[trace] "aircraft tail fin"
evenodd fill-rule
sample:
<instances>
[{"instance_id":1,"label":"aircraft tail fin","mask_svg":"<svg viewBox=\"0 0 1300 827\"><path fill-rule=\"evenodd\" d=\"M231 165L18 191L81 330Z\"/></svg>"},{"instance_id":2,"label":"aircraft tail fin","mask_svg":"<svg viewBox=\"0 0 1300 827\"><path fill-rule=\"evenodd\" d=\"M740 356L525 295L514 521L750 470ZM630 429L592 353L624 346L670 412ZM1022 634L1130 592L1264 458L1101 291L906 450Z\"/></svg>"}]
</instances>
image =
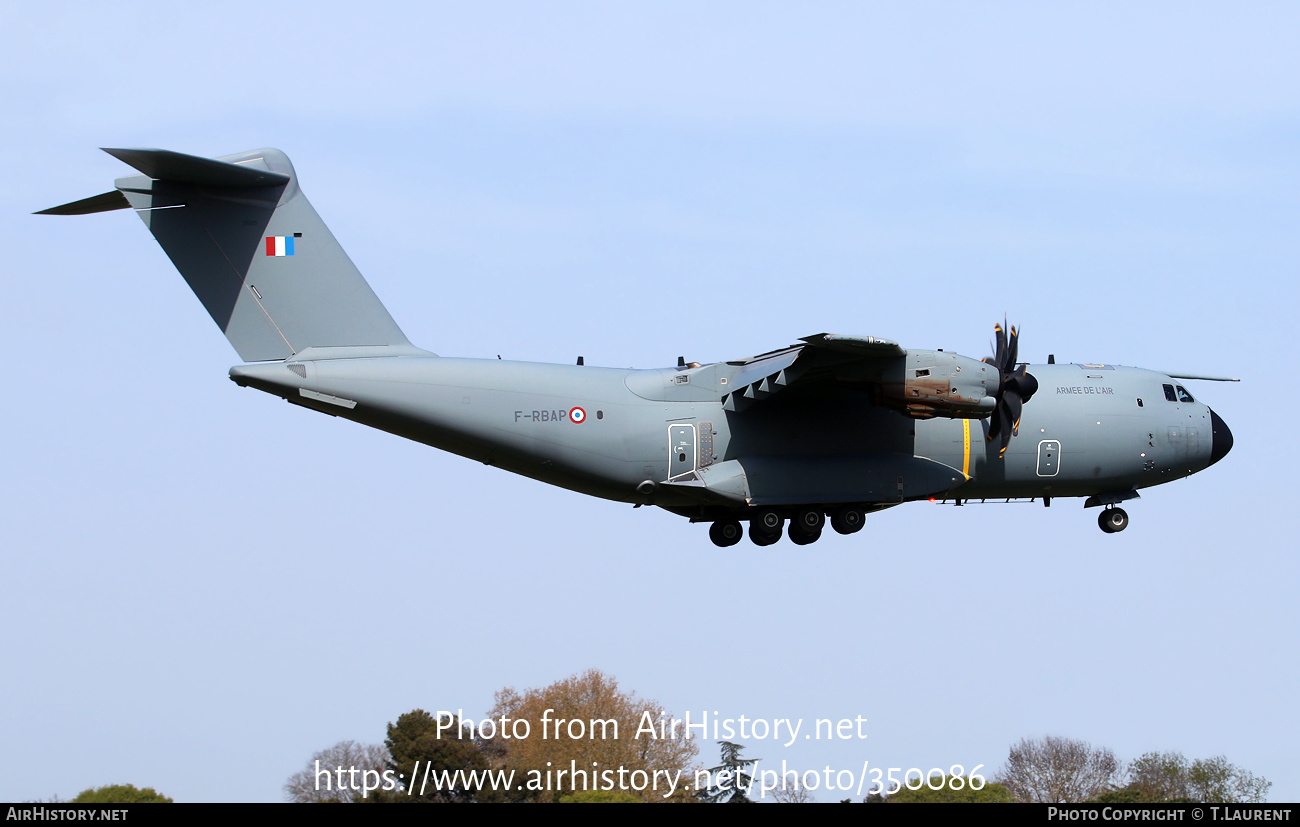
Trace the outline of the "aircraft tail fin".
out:
<instances>
[{"instance_id":1,"label":"aircraft tail fin","mask_svg":"<svg viewBox=\"0 0 1300 827\"><path fill-rule=\"evenodd\" d=\"M43 214L76 215L133 207L245 362L287 359L308 348L367 348L363 351L338 351L373 355L369 348L390 347L394 352L419 353L410 343L298 187L297 176L288 157L277 149L261 149L212 159L155 149L104 149L143 173L117 179L115 191L42 211Z\"/></svg>"}]
</instances>

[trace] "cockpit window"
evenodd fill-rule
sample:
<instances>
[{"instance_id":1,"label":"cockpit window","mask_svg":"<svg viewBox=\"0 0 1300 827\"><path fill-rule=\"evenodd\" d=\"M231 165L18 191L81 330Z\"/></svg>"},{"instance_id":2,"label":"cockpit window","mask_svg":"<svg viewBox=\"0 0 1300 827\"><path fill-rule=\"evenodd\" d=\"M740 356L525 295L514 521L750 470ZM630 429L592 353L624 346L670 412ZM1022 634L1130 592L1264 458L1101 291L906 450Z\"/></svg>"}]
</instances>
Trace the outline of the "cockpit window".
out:
<instances>
[{"instance_id":1,"label":"cockpit window","mask_svg":"<svg viewBox=\"0 0 1300 827\"><path fill-rule=\"evenodd\" d=\"M1163 387L1165 397L1167 401L1176 402L1177 398L1173 385L1165 384L1161 387Z\"/></svg>"},{"instance_id":2,"label":"cockpit window","mask_svg":"<svg viewBox=\"0 0 1300 827\"><path fill-rule=\"evenodd\" d=\"M1186 403L1191 403L1195 401L1191 394L1182 386L1177 385L1178 401Z\"/></svg>"}]
</instances>

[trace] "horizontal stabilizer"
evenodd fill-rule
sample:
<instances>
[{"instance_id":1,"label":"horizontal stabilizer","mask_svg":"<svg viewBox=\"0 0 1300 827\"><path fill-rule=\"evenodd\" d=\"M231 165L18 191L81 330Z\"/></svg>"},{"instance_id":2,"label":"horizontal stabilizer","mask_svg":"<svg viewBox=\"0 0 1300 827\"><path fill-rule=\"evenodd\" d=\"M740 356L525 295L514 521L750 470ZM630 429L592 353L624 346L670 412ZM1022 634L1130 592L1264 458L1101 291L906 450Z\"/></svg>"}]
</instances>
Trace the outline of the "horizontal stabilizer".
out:
<instances>
[{"instance_id":1,"label":"horizontal stabilizer","mask_svg":"<svg viewBox=\"0 0 1300 827\"><path fill-rule=\"evenodd\" d=\"M108 153L154 179L189 185L241 188L263 187L287 184L290 180L290 176L255 167L157 149L102 148Z\"/></svg>"},{"instance_id":2,"label":"horizontal stabilizer","mask_svg":"<svg viewBox=\"0 0 1300 827\"><path fill-rule=\"evenodd\" d=\"M116 189L112 191L36 212L35 214L52 215L82 215L129 208L130 204L122 193Z\"/></svg>"}]
</instances>

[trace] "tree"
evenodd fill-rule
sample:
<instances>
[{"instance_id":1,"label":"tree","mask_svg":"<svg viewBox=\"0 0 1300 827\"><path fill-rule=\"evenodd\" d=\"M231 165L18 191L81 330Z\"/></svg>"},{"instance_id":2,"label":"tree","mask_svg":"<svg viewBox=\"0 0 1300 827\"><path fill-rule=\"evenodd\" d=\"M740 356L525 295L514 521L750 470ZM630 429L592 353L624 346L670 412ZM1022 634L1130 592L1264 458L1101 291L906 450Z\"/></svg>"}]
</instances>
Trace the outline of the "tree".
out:
<instances>
[{"instance_id":1,"label":"tree","mask_svg":"<svg viewBox=\"0 0 1300 827\"><path fill-rule=\"evenodd\" d=\"M295 803L350 803L368 797L370 791L381 789L382 775L391 758L385 746L374 744L363 744L347 739L314 754L307 764L306 768L290 777L283 786L289 801Z\"/></svg>"},{"instance_id":2,"label":"tree","mask_svg":"<svg viewBox=\"0 0 1300 827\"><path fill-rule=\"evenodd\" d=\"M1096 797L1117 787L1122 775L1121 764L1109 749L1094 748L1087 742L1055 736L1048 736L1038 740L1024 739L1011 747L1006 766L1001 771L997 780L1021 803L1077 803Z\"/></svg>"},{"instance_id":3,"label":"tree","mask_svg":"<svg viewBox=\"0 0 1300 827\"><path fill-rule=\"evenodd\" d=\"M959 777L954 781L953 776L944 776L937 781L926 780L917 790L904 786L895 793L884 798L885 803L1015 803L1016 799L1004 785L993 782L986 783L978 790L971 788L970 778ZM960 784L960 789L953 789L954 784Z\"/></svg>"},{"instance_id":4,"label":"tree","mask_svg":"<svg viewBox=\"0 0 1300 827\"><path fill-rule=\"evenodd\" d=\"M510 687L499 691L489 715L495 732L479 732L483 751L502 767L516 772L515 785L522 785L534 800L548 802L581 790L622 790L651 803L690 797L697 746L679 726L673 731L659 724L672 717L658 703L621 690L616 679L594 669L541 688L520 693Z\"/></svg>"},{"instance_id":5,"label":"tree","mask_svg":"<svg viewBox=\"0 0 1300 827\"><path fill-rule=\"evenodd\" d=\"M1103 793L1094 798L1086 800L1085 804L1124 805L1150 803L1154 803L1154 801L1146 798L1130 785L1122 788ZM1176 803L1176 799L1165 803Z\"/></svg>"},{"instance_id":6,"label":"tree","mask_svg":"<svg viewBox=\"0 0 1300 827\"><path fill-rule=\"evenodd\" d=\"M1138 796L1137 800L1144 802L1191 802L1191 797L1187 782L1188 761L1181 753L1149 752L1134 761L1129 768L1129 782L1124 789L1117 794L1129 792Z\"/></svg>"},{"instance_id":7,"label":"tree","mask_svg":"<svg viewBox=\"0 0 1300 827\"><path fill-rule=\"evenodd\" d=\"M644 803L640 797L629 793L617 790L606 791L602 790L587 790L566 795L558 799L558 803Z\"/></svg>"},{"instance_id":8,"label":"tree","mask_svg":"<svg viewBox=\"0 0 1300 827\"><path fill-rule=\"evenodd\" d=\"M123 785L106 785L101 787L87 789L78 794L70 803L79 804L131 804L154 803L174 803L172 798L163 795L150 787L141 789L129 784Z\"/></svg>"},{"instance_id":9,"label":"tree","mask_svg":"<svg viewBox=\"0 0 1300 827\"><path fill-rule=\"evenodd\" d=\"M784 783L786 779L782 778L780 784L770 792L776 803L792 803L796 804L813 803L814 799L812 794L796 777L789 786Z\"/></svg>"},{"instance_id":10,"label":"tree","mask_svg":"<svg viewBox=\"0 0 1300 827\"><path fill-rule=\"evenodd\" d=\"M1129 768L1129 784L1123 789L1134 792L1144 802L1247 803L1263 803L1272 783L1232 764L1222 755L1190 762L1179 752L1150 752L1135 760Z\"/></svg>"},{"instance_id":11,"label":"tree","mask_svg":"<svg viewBox=\"0 0 1300 827\"><path fill-rule=\"evenodd\" d=\"M708 803L753 803L747 795L754 785L754 776L748 771L757 763L758 759L741 759L740 754L744 747L728 741L718 742L721 749L721 764L708 770L709 776L715 780L706 790L700 791L699 799Z\"/></svg>"},{"instance_id":12,"label":"tree","mask_svg":"<svg viewBox=\"0 0 1300 827\"><path fill-rule=\"evenodd\" d=\"M1220 755L1209 759L1200 759L1193 761L1189 772L1193 797L1199 801L1209 803L1263 803L1273 783L1230 764L1225 757Z\"/></svg>"},{"instance_id":13,"label":"tree","mask_svg":"<svg viewBox=\"0 0 1300 827\"><path fill-rule=\"evenodd\" d=\"M388 723L386 745L390 758L386 766L401 788L393 791L381 791L371 796L374 800L384 803L406 802L442 803L501 800L501 795L489 787L474 787L460 771L477 773L491 769L488 761L459 719L451 716L442 719L440 732L439 721L422 709L416 709L399 717L396 723ZM443 783L434 784L426 779L445 779L455 782L454 786Z\"/></svg>"}]
</instances>

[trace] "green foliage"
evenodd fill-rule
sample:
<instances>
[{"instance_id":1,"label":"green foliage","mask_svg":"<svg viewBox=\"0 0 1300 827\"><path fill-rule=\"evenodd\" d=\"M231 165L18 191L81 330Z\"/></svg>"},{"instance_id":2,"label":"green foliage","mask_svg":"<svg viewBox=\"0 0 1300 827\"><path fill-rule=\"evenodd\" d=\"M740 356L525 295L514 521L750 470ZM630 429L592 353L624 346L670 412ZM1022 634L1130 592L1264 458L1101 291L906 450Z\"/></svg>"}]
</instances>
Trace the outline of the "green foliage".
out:
<instances>
[{"instance_id":1,"label":"green foliage","mask_svg":"<svg viewBox=\"0 0 1300 827\"><path fill-rule=\"evenodd\" d=\"M708 773L713 782L708 788L698 793L699 799L707 803L753 803L746 793L753 787L754 777L748 771L759 759L744 759L740 757L743 747L732 742L724 741L719 743L721 750L721 764L709 769Z\"/></svg>"},{"instance_id":2,"label":"green foliage","mask_svg":"<svg viewBox=\"0 0 1300 827\"><path fill-rule=\"evenodd\" d=\"M72 799L71 803L82 804L131 804L154 803L174 803L172 798L162 795L152 788L137 788L129 783L124 785L109 785L85 790Z\"/></svg>"},{"instance_id":3,"label":"green foliage","mask_svg":"<svg viewBox=\"0 0 1300 827\"><path fill-rule=\"evenodd\" d=\"M1129 784L1117 793L1125 793L1138 796L1128 800L1144 803L1191 801L1188 780L1189 763L1181 753L1148 752L1132 763L1129 769Z\"/></svg>"},{"instance_id":4,"label":"green foliage","mask_svg":"<svg viewBox=\"0 0 1300 827\"><path fill-rule=\"evenodd\" d=\"M979 790L971 789L970 779L958 777L955 782L951 776L943 776L941 785L938 781L928 782L915 790L905 787L884 799L886 803L1015 803L1015 797L1001 784L988 782ZM961 784L960 789L952 789L953 784ZM932 789L932 784L941 788Z\"/></svg>"},{"instance_id":5,"label":"green foliage","mask_svg":"<svg viewBox=\"0 0 1300 827\"><path fill-rule=\"evenodd\" d=\"M618 790L587 790L572 793L559 798L557 803L644 803L641 798L630 793Z\"/></svg>"},{"instance_id":6,"label":"green foliage","mask_svg":"<svg viewBox=\"0 0 1300 827\"><path fill-rule=\"evenodd\" d=\"M481 772L489 769L489 763L466 730L462 733L459 720L452 717L444 719L441 738L438 731L438 721L423 709L416 709L399 717L396 723L388 725L385 744L391 757L387 767L395 773L401 784L411 786L416 794L409 795L404 791L371 794L374 800L384 803L405 802L428 803L480 801L497 800L497 794L490 789L482 790L465 785L447 789L435 790L431 782L420 796L419 788L427 772L431 778L434 773Z\"/></svg>"},{"instance_id":7,"label":"green foliage","mask_svg":"<svg viewBox=\"0 0 1300 827\"><path fill-rule=\"evenodd\" d=\"M1133 785L1129 785L1122 788L1101 794L1085 802L1091 804L1122 805L1156 803L1191 803L1181 799L1169 799L1149 798Z\"/></svg>"},{"instance_id":8,"label":"green foliage","mask_svg":"<svg viewBox=\"0 0 1300 827\"><path fill-rule=\"evenodd\" d=\"M1206 803L1264 803L1272 783L1228 762L1225 756L1220 756L1193 761L1189 771L1190 786L1193 798Z\"/></svg>"},{"instance_id":9,"label":"green foliage","mask_svg":"<svg viewBox=\"0 0 1300 827\"><path fill-rule=\"evenodd\" d=\"M1149 752L1133 762L1129 769L1129 784L1121 790L1138 796L1137 801L1148 803L1167 802L1215 803L1259 803L1264 801L1272 783L1232 764L1223 756L1188 761L1180 752Z\"/></svg>"}]
</instances>

